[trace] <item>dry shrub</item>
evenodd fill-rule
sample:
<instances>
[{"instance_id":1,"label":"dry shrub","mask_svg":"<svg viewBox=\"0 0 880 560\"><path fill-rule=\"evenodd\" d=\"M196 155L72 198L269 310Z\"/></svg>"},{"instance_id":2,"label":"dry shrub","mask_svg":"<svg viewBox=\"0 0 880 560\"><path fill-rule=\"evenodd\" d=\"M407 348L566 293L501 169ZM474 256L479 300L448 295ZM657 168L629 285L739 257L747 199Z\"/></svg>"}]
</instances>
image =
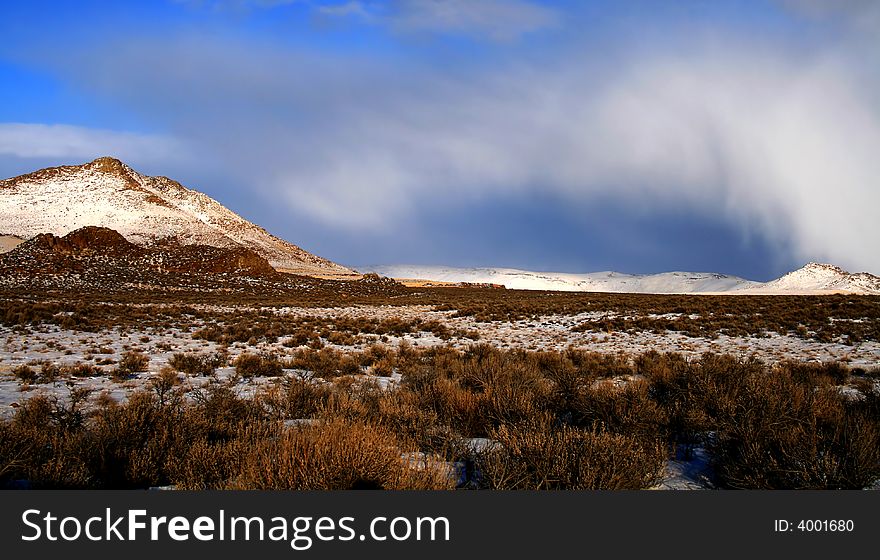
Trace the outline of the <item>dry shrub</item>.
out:
<instances>
[{"instance_id":1,"label":"dry shrub","mask_svg":"<svg viewBox=\"0 0 880 560\"><path fill-rule=\"evenodd\" d=\"M417 395L404 391L384 392L377 404L376 418L378 422L406 441L411 442L422 450L448 454L453 451L458 440L452 428L441 423L438 414L433 410L422 408Z\"/></svg>"},{"instance_id":2,"label":"dry shrub","mask_svg":"<svg viewBox=\"0 0 880 560\"><path fill-rule=\"evenodd\" d=\"M572 363L582 378L589 379L630 375L634 373L627 356L622 354L609 354L593 352L570 348L560 355Z\"/></svg>"},{"instance_id":3,"label":"dry shrub","mask_svg":"<svg viewBox=\"0 0 880 560\"><path fill-rule=\"evenodd\" d=\"M372 374L384 377L389 377L393 374L394 370L395 361L393 357L385 357L373 364L372 369Z\"/></svg>"},{"instance_id":4,"label":"dry shrub","mask_svg":"<svg viewBox=\"0 0 880 560\"><path fill-rule=\"evenodd\" d=\"M313 376L328 379L348 375L356 375L361 373L359 361L351 355L329 348L324 348L317 350L306 348L297 351L290 362L289 367L310 372Z\"/></svg>"},{"instance_id":5,"label":"dry shrub","mask_svg":"<svg viewBox=\"0 0 880 560\"><path fill-rule=\"evenodd\" d=\"M77 363L63 368L63 372L73 377L96 377L104 374L104 371L94 365L86 363Z\"/></svg>"},{"instance_id":6,"label":"dry shrub","mask_svg":"<svg viewBox=\"0 0 880 560\"><path fill-rule=\"evenodd\" d=\"M383 390L375 384L367 382L352 385L345 390L338 390L331 395L320 408L318 416L328 422L338 419L365 424L379 426L389 430L401 441L410 444L423 451L437 452L449 457L460 438L451 427L441 422L439 415L433 410L422 405L418 395L409 391L391 391Z\"/></svg>"},{"instance_id":7,"label":"dry shrub","mask_svg":"<svg viewBox=\"0 0 880 560\"><path fill-rule=\"evenodd\" d=\"M135 350L131 350L123 353L116 368L111 371L111 377L118 382L126 379L135 373L147 371L149 364L149 358L141 352Z\"/></svg>"},{"instance_id":8,"label":"dry shrub","mask_svg":"<svg viewBox=\"0 0 880 560\"><path fill-rule=\"evenodd\" d=\"M711 455L718 485L737 488L860 488L880 478L880 397L872 382L877 373L831 364L782 363L772 367L755 360L707 354L693 361L676 354L646 353L630 361L622 356L603 356L572 349L562 353L513 351L478 345L462 351L449 347L417 349L403 343L395 350L376 345L361 353L302 349L286 364L334 379L333 384L290 376L278 380L252 398L238 397L233 386L215 385L192 392L192 403L175 388L178 373L167 367L151 380L152 391L135 395L123 405L104 398L88 416L83 408L88 393L73 388L68 399L33 397L20 407L11 421L0 422L0 482L25 478L38 488L135 488L173 483L185 488L264 487L433 487L441 471L445 488L449 468L436 462L466 460L477 466L475 482L489 488L633 488L651 485L666 455L665 440L687 449L702 444ZM381 368L390 363L402 374L402 386L389 391L357 374L364 367ZM282 365L274 359L244 353L236 363L242 375L273 373ZM468 437L490 437L499 443L480 455L463 447ZM72 369L45 362L36 374L38 381L73 373ZM307 418L322 424L285 430L282 420ZM380 323L360 318L346 328L374 328ZM841 392L840 383L851 377L857 391ZM346 460L357 467L347 475L341 471Z\"/></svg>"},{"instance_id":9,"label":"dry shrub","mask_svg":"<svg viewBox=\"0 0 880 560\"><path fill-rule=\"evenodd\" d=\"M648 383L641 381L635 381L620 387L607 383L600 383L582 391L574 408L575 413L571 423L577 426L592 428L605 428L614 432L656 439L665 437L668 423L666 413L651 397Z\"/></svg>"},{"instance_id":10,"label":"dry shrub","mask_svg":"<svg viewBox=\"0 0 880 560\"><path fill-rule=\"evenodd\" d=\"M213 353L207 354L191 353L175 353L169 360L168 364L176 370L189 375L208 376L213 375L217 367L225 366L227 357L224 353Z\"/></svg>"},{"instance_id":11,"label":"dry shrub","mask_svg":"<svg viewBox=\"0 0 880 560\"><path fill-rule=\"evenodd\" d=\"M495 443L477 457L477 467L485 487L495 489L566 490L602 489L606 490L647 488L659 482L667 452L661 441L609 432L603 429L583 430L566 426L554 427L547 418L518 426L504 425L490 434Z\"/></svg>"},{"instance_id":12,"label":"dry shrub","mask_svg":"<svg viewBox=\"0 0 880 560\"><path fill-rule=\"evenodd\" d=\"M532 417L542 409L549 398L551 387L542 377L526 353L515 351L503 352L487 345L478 345L470 348L466 354L462 365L459 380L461 387L476 394L481 402L480 408L485 418L486 429L504 424L517 423Z\"/></svg>"},{"instance_id":13,"label":"dry shrub","mask_svg":"<svg viewBox=\"0 0 880 560\"><path fill-rule=\"evenodd\" d=\"M236 369L236 373L246 378L264 376L277 376L281 375L283 371L283 367L280 361L274 356L260 356L255 354L245 353L241 353L235 360L234 364Z\"/></svg>"},{"instance_id":14,"label":"dry shrub","mask_svg":"<svg viewBox=\"0 0 880 560\"><path fill-rule=\"evenodd\" d=\"M160 371L155 377L150 380L150 384L158 399L160 406L164 406L172 394L174 387L180 384L180 380L177 373L173 367L165 366Z\"/></svg>"},{"instance_id":15,"label":"dry shrub","mask_svg":"<svg viewBox=\"0 0 880 560\"><path fill-rule=\"evenodd\" d=\"M232 440L239 430L245 426L252 426L265 422L265 412L260 403L252 399L241 398L231 388L224 386L212 386L206 391L196 391L191 394L198 404L194 409L188 411L188 421L199 425L205 432L205 437L210 441Z\"/></svg>"},{"instance_id":16,"label":"dry shrub","mask_svg":"<svg viewBox=\"0 0 880 560\"><path fill-rule=\"evenodd\" d=\"M459 386L457 382L448 378L436 376L427 381L424 376L416 382L412 376L408 378L408 383L420 383L416 386L410 385L411 389L407 389L417 395L420 409L433 411L444 424L465 435L476 437L488 435L489 423L483 410L483 397Z\"/></svg>"},{"instance_id":17,"label":"dry shrub","mask_svg":"<svg viewBox=\"0 0 880 560\"><path fill-rule=\"evenodd\" d=\"M142 352L134 350L130 350L123 353L118 365L118 368L122 371L130 373L134 373L147 371L149 364L149 358Z\"/></svg>"},{"instance_id":18,"label":"dry shrub","mask_svg":"<svg viewBox=\"0 0 880 560\"><path fill-rule=\"evenodd\" d=\"M393 361L395 355L395 351L387 346L379 344L372 344L363 351L360 356L360 366L368 367L380 361L387 359Z\"/></svg>"},{"instance_id":19,"label":"dry shrub","mask_svg":"<svg viewBox=\"0 0 880 560\"><path fill-rule=\"evenodd\" d=\"M12 370L13 375L21 381L21 382L31 384L36 382L38 378L37 373L30 367L24 364L17 366Z\"/></svg>"},{"instance_id":20,"label":"dry shrub","mask_svg":"<svg viewBox=\"0 0 880 560\"><path fill-rule=\"evenodd\" d=\"M357 342L357 337L349 333L340 331L333 331L327 336L327 340L329 343L341 346L354 346Z\"/></svg>"},{"instance_id":21,"label":"dry shrub","mask_svg":"<svg viewBox=\"0 0 880 560\"><path fill-rule=\"evenodd\" d=\"M81 407L88 396L87 391L73 390L66 401L39 395L27 400L16 412L11 422L3 423L4 429L0 431L0 480L25 479L35 488L85 488L92 484L85 453L90 447L82 429L84 418Z\"/></svg>"},{"instance_id":22,"label":"dry shrub","mask_svg":"<svg viewBox=\"0 0 880 560\"><path fill-rule=\"evenodd\" d=\"M204 415L198 410L188 410L187 421L191 423L186 445L179 447L164 460L164 467L168 481L177 488L198 490L205 489L220 489L229 487L230 480L234 479L241 471L241 466L246 457L263 442L277 440L281 433L280 425L273 422L266 422L256 415L248 415L244 422L230 423L222 435L212 429L210 416ZM218 397L226 401L228 395ZM257 412L252 408L251 413Z\"/></svg>"},{"instance_id":23,"label":"dry shrub","mask_svg":"<svg viewBox=\"0 0 880 560\"><path fill-rule=\"evenodd\" d=\"M838 385L844 384L848 379L850 374L849 369L845 364L839 362L813 363L809 363L790 361L781 362L778 367L785 370L787 375L790 375L796 382L815 386Z\"/></svg>"},{"instance_id":24,"label":"dry shrub","mask_svg":"<svg viewBox=\"0 0 880 560\"><path fill-rule=\"evenodd\" d=\"M310 418L316 414L324 407L331 395L333 389L327 384L320 384L309 380L296 377L284 378L283 383L271 387L258 395L259 401L268 412L270 417L277 419L289 419Z\"/></svg>"},{"instance_id":25,"label":"dry shrub","mask_svg":"<svg viewBox=\"0 0 880 560\"><path fill-rule=\"evenodd\" d=\"M50 362L43 362L41 365L39 382L44 383L53 383L64 374L59 366Z\"/></svg>"},{"instance_id":26,"label":"dry shrub","mask_svg":"<svg viewBox=\"0 0 880 560\"><path fill-rule=\"evenodd\" d=\"M562 417L569 417L573 414L578 395L592 380L591 376L585 374L584 370L576 367L570 358L556 352L542 352L537 355L538 366L541 370L543 375L552 382L552 387L549 405Z\"/></svg>"},{"instance_id":27,"label":"dry shrub","mask_svg":"<svg viewBox=\"0 0 880 560\"><path fill-rule=\"evenodd\" d=\"M391 433L378 427L339 420L324 424L292 428L275 440L261 440L243 462L240 473L231 484L232 488L249 489L338 490L351 489L449 489L451 484L448 472L438 466L428 465L424 468L414 468L403 456L397 440Z\"/></svg>"},{"instance_id":28,"label":"dry shrub","mask_svg":"<svg viewBox=\"0 0 880 560\"><path fill-rule=\"evenodd\" d=\"M724 484L737 488L788 489L851 489L864 488L880 478L880 425L875 400L872 395L860 400L848 399L833 388L803 383L786 367L758 371L747 377L733 407L727 416L718 419L718 431L710 446L718 475Z\"/></svg>"},{"instance_id":29,"label":"dry shrub","mask_svg":"<svg viewBox=\"0 0 880 560\"><path fill-rule=\"evenodd\" d=\"M98 487L111 488L134 488L158 485L167 483L160 467L182 426L170 411L159 409L153 396L148 393L136 393L123 405L105 407L96 413L91 430L90 468L96 478Z\"/></svg>"}]
</instances>

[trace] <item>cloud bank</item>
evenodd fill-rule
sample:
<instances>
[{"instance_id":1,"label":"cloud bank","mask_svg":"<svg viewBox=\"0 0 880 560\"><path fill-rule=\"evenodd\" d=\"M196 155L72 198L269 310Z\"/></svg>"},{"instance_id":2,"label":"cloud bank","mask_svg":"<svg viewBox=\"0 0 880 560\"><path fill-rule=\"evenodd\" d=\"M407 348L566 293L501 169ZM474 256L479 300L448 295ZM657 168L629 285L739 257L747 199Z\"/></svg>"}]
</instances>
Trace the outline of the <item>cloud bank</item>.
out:
<instances>
[{"instance_id":1,"label":"cloud bank","mask_svg":"<svg viewBox=\"0 0 880 560\"><path fill-rule=\"evenodd\" d=\"M180 141L165 136L96 129L81 126L22 123L0 123L0 155L31 159L45 159L50 158L59 160L78 159L90 159L98 155L115 155L120 158L146 162L173 162L183 157L184 149Z\"/></svg>"},{"instance_id":2,"label":"cloud bank","mask_svg":"<svg viewBox=\"0 0 880 560\"><path fill-rule=\"evenodd\" d=\"M495 40L508 41L525 34L553 27L559 23L559 16L555 11L539 4L520 0L400 0L391 3L391 11L385 15L389 24L396 29L408 32L452 32L470 35L487 36ZM364 10L369 10L369 5L364 5Z\"/></svg>"},{"instance_id":3,"label":"cloud bank","mask_svg":"<svg viewBox=\"0 0 880 560\"><path fill-rule=\"evenodd\" d=\"M521 0L345 0L340 2L313 0L174 0L194 8L221 11L239 11L297 5L304 5L319 15L335 18L353 18L359 22L387 27L401 33L448 33L482 37L500 41L512 41L523 35L557 26L561 20L557 11L541 3Z\"/></svg>"},{"instance_id":4,"label":"cloud bank","mask_svg":"<svg viewBox=\"0 0 880 560\"><path fill-rule=\"evenodd\" d=\"M141 36L51 60L59 74L76 67L67 79L167 126L169 135L203 158L198 165L220 168L238 184L251 186L288 205L290 212L340 230L378 232L404 231L409 217L430 208L454 209L519 196L547 196L587 208L593 201L610 198L638 212L684 209L694 215L737 223L744 236L762 236L799 260L827 260L851 269L880 272L880 223L874 214L880 205L880 100L876 81L877 57L861 50L862 42L809 50L732 35L696 35L679 40L601 50L594 44L570 43L550 58L477 60L452 67L406 58L389 59L368 54L323 55L264 42L238 42L191 34L155 41ZM167 141L94 131L34 128L17 130L0 127L0 153L97 149L116 152L168 153ZM537 19L530 3L487 0L466 3L411 0L396 4L401 23L477 30L492 35L490 15L503 4L508 11L507 28L520 32ZM797 9L817 10L818 0Z\"/></svg>"}]
</instances>

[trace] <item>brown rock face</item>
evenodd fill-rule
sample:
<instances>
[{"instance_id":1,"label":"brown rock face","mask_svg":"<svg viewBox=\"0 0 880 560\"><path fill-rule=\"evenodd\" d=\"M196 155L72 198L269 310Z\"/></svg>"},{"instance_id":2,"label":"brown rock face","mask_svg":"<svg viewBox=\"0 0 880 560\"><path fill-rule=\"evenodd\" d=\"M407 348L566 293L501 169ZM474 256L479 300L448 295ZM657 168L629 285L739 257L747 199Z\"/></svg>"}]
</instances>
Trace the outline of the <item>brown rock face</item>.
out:
<instances>
[{"instance_id":1,"label":"brown rock face","mask_svg":"<svg viewBox=\"0 0 880 560\"><path fill-rule=\"evenodd\" d=\"M158 275L172 275L177 274L215 276L222 275L273 280L279 276L266 259L245 248L220 248L202 245L182 245L171 242L144 248L129 242L120 233L108 228L87 226L60 237L50 234L40 234L7 253L0 255L0 271L14 271L20 274L42 275L84 274L111 280L115 278L121 281L139 277L154 278Z\"/></svg>"},{"instance_id":2,"label":"brown rock face","mask_svg":"<svg viewBox=\"0 0 880 560\"><path fill-rule=\"evenodd\" d=\"M103 252L116 255L127 254L136 251L136 246L128 241L120 234L114 230L108 228L93 226L88 226L70 233L63 237L57 237L50 234L42 234L38 236L43 238L48 247L55 251L72 253L91 250L99 250Z\"/></svg>"}]
</instances>

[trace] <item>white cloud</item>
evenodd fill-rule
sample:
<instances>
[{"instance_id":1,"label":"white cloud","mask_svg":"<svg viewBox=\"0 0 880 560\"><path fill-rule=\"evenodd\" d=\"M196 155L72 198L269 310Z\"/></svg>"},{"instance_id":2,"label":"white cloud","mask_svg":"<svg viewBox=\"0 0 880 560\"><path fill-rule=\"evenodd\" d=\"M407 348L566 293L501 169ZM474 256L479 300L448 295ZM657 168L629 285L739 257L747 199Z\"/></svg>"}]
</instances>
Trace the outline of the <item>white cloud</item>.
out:
<instances>
[{"instance_id":1,"label":"white cloud","mask_svg":"<svg viewBox=\"0 0 880 560\"><path fill-rule=\"evenodd\" d=\"M880 237L880 224L873 215L880 206L880 190L875 187L880 171L880 116L870 97L863 94L844 63L831 59L802 66L762 56L706 54L701 57L640 59L625 70L606 75L599 86L585 75L524 72L498 80L452 86L438 95L426 90L418 97L394 97L385 104L349 108L345 124L315 133L309 144L318 158L278 163L273 183L296 207L334 224L377 228L403 217L409 208L441 199L466 204L471 200L531 190L553 193L584 202L597 195L620 197L635 204L679 205L730 218L783 244L791 244L798 258L828 260L853 268L880 271L880 257L874 245Z\"/></svg>"},{"instance_id":2,"label":"white cloud","mask_svg":"<svg viewBox=\"0 0 880 560\"><path fill-rule=\"evenodd\" d=\"M369 24L386 25L398 32L409 33L447 33L465 35L499 41L512 41L526 34L555 27L560 23L560 16L555 10L537 3L521 0L393 0L389 2L370 0L350 0L344 3L315 6L320 14L336 17L352 17Z\"/></svg>"},{"instance_id":3,"label":"white cloud","mask_svg":"<svg viewBox=\"0 0 880 560\"><path fill-rule=\"evenodd\" d=\"M49 158L77 158L85 161L99 156L110 155L131 161L174 161L182 158L184 150L178 141L163 136L106 130L59 124L0 123L0 154L22 158L44 159Z\"/></svg>"},{"instance_id":4,"label":"white cloud","mask_svg":"<svg viewBox=\"0 0 880 560\"><path fill-rule=\"evenodd\" d=\"M501 41L511 41L525 34L557 26L561 18L555 9L527 0L352 0L327 2L319 0L173 0L194 8L208 8L218 11L241 12L256 8L272 8L296 4L305 5L317 14L329 17L352 18L363 23L388 26L398 31L408 33L420 33L424 32L461 34Z\"/></svg>"},{"instance_id":5,"label":"white cloud","mask_svg":"<svg viewBox=\"0 0 880 560\"><path fill-rule=\"evenodd\" d=\"M452 32L475 35L486 35L495 40L512 40L524 34L552 27L558 24L558 14L553 10L535 3L518 0L399 0L396 4L396 10L391 17L392 26L402 30L413 31Z\"/></svg>"},{"instance_id":6,"label":"white cloud","mask_svg":"<svg viewBox=\"0 0 880 560\"><path fill-rule=\"evenodd\" d=\"M880 29L880 3L875 0L780 0L783 5L793 11L814 19L835 20L845 22L855 29L875 33Z\"/></svg>"},{"instance_id":7,"label":"white cloud","mask_svg":"<svg viewBox=\"0 0 880 560\"><path fill-rule=\"evenodd\" d=\"M399 230L413 209L500 199L515 193L546 194L582 205L603 196L645 209L678 207L741 224L744 234L757 233L777 242L799 260L828 260L852 269L880 272L880 224L875 215L880 205L880 106L874 85L861 69L876 63L850 50L793 54L777 46L694 40L684 49L635 49L603 64L596 52L572 49L559 55L560 64L512 64L454 69L390 66L362 57L330 59L188 37L185 41L136 44L90 56L89 64L69 64L78 78L128 106L161 112L164 122L175 123L174 135L197 147L239 184L256 186L288 203L289 210L333 226L364 230Z\"/></svg>"},{"instance_id":8,"label":"white cloud","mask_svg":"<svg viewBox=\"0 0 880 560\"><path fill-rule=\"evenodd\" d=\"M250 8L270 8L297 3L307 2L310 0L172 0L177 3L200 9L207 8L218 10L242 10Z\"/></svg>"},{"instance_id":9,"label":"white cloud","mask_svg":"<svg viewBox=\"0 0 880 560\"><path fill-rule=\"evenodd\" d=\"M363 2L356 0L350 0L342 4L334 4L317 7L318 12L325 15L337 17L356 17L366 21L374 21L374 16L368 8Z\"/></svg>"}]
</instances>

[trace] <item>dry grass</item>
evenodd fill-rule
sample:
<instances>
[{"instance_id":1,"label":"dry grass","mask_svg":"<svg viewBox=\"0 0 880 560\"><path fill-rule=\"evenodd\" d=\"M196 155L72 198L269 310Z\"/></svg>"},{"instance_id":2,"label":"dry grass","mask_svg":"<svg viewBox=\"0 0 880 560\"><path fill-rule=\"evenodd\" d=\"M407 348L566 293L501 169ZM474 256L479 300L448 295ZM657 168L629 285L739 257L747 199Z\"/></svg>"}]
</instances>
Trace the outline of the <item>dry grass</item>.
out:
<instances>
[{"instance_id":1,"label":"dry grass","mask_svg":"<svg viewBox=\"0 0 880 560\"><path fill-rule=\"evenodd\" d=\"M442 339L477 339L479 333L455 330L439 321L341 317L333 318L289 316L275 313L272 307L346 307L359 304L393 306L428 305L439 311L450 311L452 317L472 317L478 321L536 320L548 315L574 315L588 312L601 314L600 318L582 322L575 330L599 332L680 332L690 336L714 338L720 335L762 337L774 332L822 342L838 341L847 344L880 340L880 296L833 295L811 296L735 296L623 294L523 291L482 288L407 288L399 286L293 277L279 290L254 289L253 293L217 291L146 291L139 293L38 293L32 289L17 291L0 290L0 325L26 329L36 325L53 324L68 329L94 332L119 327L195 327L196 336L219 343L277 341L280 336L289 347L308 346L332 336L341 343L363 340L365 335L395 335L428 331ZM223 312L206 312L195 304L231 305L239 309Z\"/></svg>"},{"instance_id":2,"label":"dry grass","mask_svg":"<svg viewBox=\"0 0 880 560\"><path fill-rule=\"evenodd\" d=\"M564 426L554 426L549 419L545 418L518 427L502 426L492 432L492 439L497 443L479 458L478 463L485 487L495 489L571 490L604 490L637 489L649 487L659 482L667 452L662 442L646 440L636 437L611 432L601 428L586 430Z\"/></svg>"},{"instance_id":3,"label":"dry grass","mask_svg":"<svg viewBox=\"0 0 880 560\"><path fill-rule=\"evenodd\" d=\"M296 427L285 431L276 439L268 439L251 449L244 460L240 472L230 483L231 488L248 489L335 490L359 489L450 489L453 483L443 463L424 461L415 468L405 456L398 440L390 431L367 424L336 420L329 423Z\"/></svg>"},{"instance_id":4,"label":"dry grass","mask_svg":"<svg viewBox=\"0 0 880 560\"><path fill-rule=\"evenodd\" d=\"M58 401L37 395L24 403L10 421L0 422L0 482L23 479L45 488L135 488L171 484L184 488L448 488L454 461L472 466L469 487L535 489L592 488L642 488L654 485L668 455L698 445L707 448L720 486L734 488L862 488L880 478L880 398L873 371L850 371L845 365L787 362L771 366L756 360L709 354L690 362L678 354L645 353L639 356L606 356L579 351L533 352L500 349L482 344L461 351L447 346L427 349L372 347L361 353L302 350L286 365L271 357L245 353L235 362L240 376L273 375L293 364L314 374L278 377L252 398L238 397L233 386L214 383L185 395L177 369L168 366L153 378L148 391L133 394L124 404L98 398L88 407L89 394L71 386L71 398ZM401 386L390 390L343 372L390 368L401 373ZM496 443L475 451L466 441L478 436ZM18 372L25 377L53 374L55 366L43 364L40 371Z\"/></svg>"}]
</instances>

